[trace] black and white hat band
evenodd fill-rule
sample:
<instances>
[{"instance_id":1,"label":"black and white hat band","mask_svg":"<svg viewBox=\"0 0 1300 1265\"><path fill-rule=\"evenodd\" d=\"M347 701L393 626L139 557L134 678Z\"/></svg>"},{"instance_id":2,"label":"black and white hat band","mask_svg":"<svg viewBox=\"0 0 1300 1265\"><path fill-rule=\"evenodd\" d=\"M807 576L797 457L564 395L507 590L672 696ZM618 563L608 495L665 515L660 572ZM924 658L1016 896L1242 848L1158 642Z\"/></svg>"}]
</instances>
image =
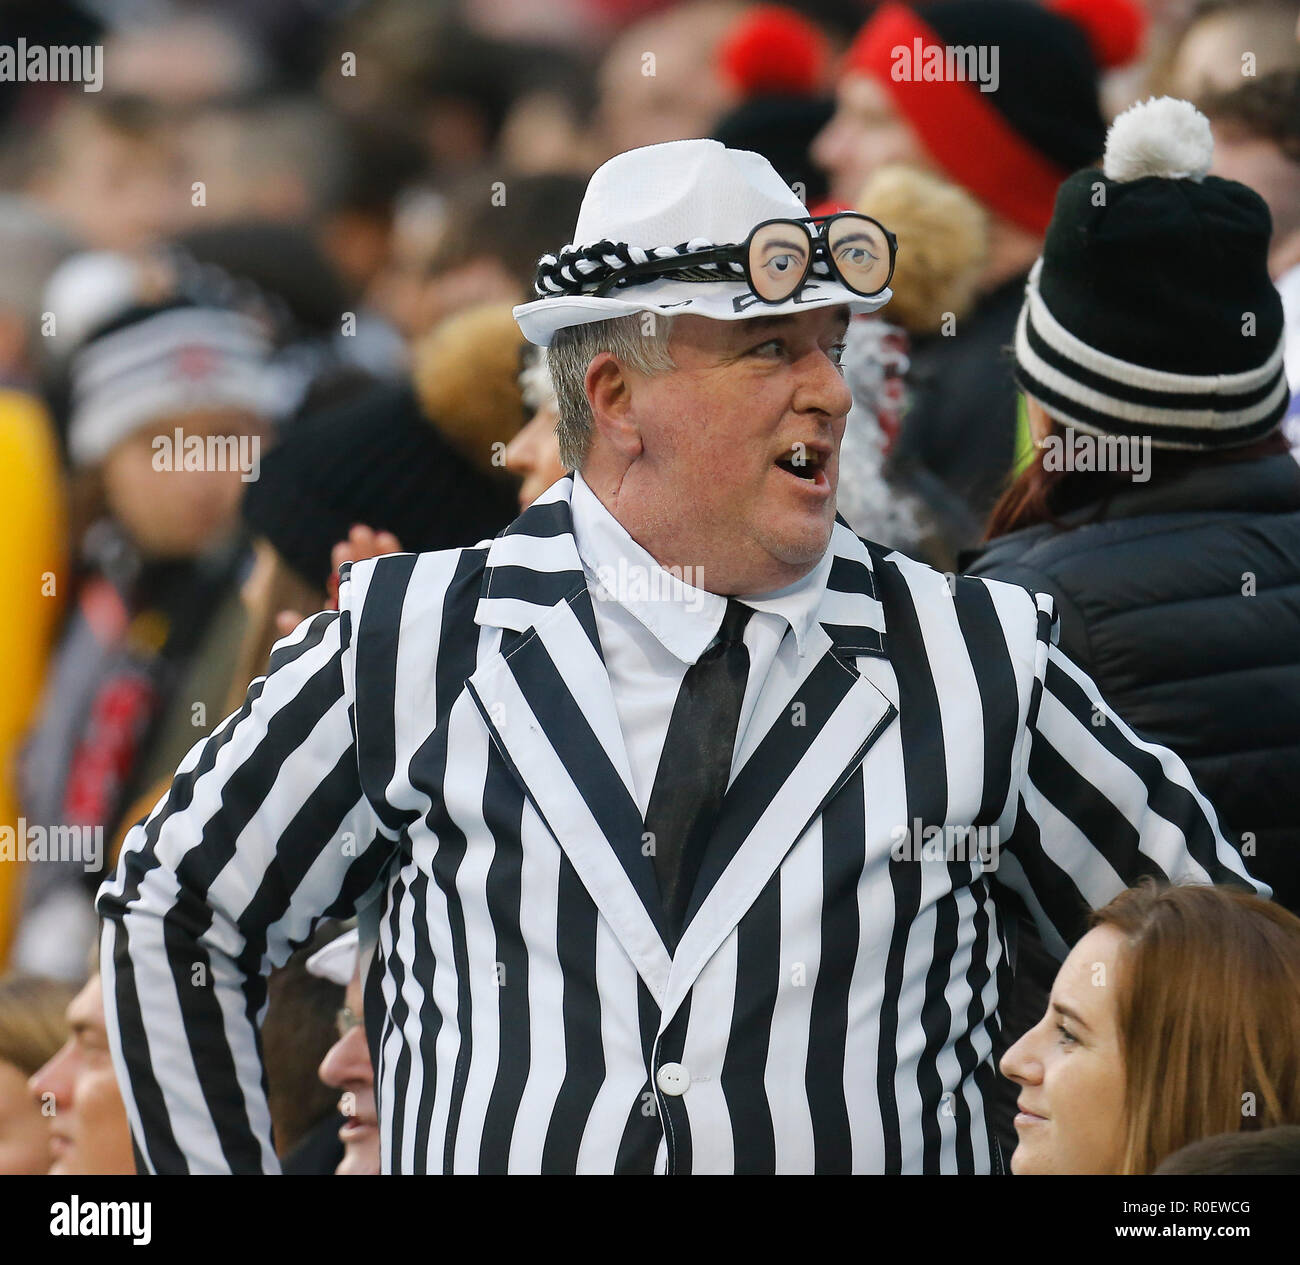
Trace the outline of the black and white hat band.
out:
<instances>
[{"instance_id":1,"label":"black and white hat band","mask_svg":"<svg viewBox=\"0 0 1300 1265\"><path fill-rule=\"evenodd\" d=\"M668 259L680 259L683 279L697 281L744 281L745 275L743 265L737 261L697 263L692 257L715 249L716 244L701 237L674 247L643 248L605 240L582 248L571 243L557 254L543 256L538 261L534 290L539 296L580 294L594 290L612 275L637 264ZM815 259L810 268L814 276L831 278L831 271L825 260Z\"/></svg>"},{"instance_id":2,"label":"black and white hat band","mask_svg":"<svg viewBox=\"0 0 1300 1265\"><path fill-rule=\"evenodd\" d=\"M694 239L675 247L659 247L647 249L607 240L584 246L569 244L556 254L542 256L538 262L534 289L539 297L560 294L579 294L594 289L612 274L639 263L670 258L681 258L683 270L692 267L689 255L713 249L715 244L705 239ZM730 265L709 264L706 268L709 275L697 279L744 280L743 268L737 263Z\"/></svg>"},{"instance_id":3,"label":"black and white hat band","mask_svg":"<svg viewBox=\"0 0 1300 1265\"><path fill-rule=\"evenodd\" d=\"M1239 373L1198 375L1165 371L1123 360L1094 348L1067 330L1048 309L1039 289L1042 259L1031 270L1015 336L1016 378L1023 390L1037 399L1051 416L1087 431L1150 438L1152 446L1183 449L1225 448L1246 444L1267 434L1284 416L1289 399L1281 339L1261 365Z\"/></svg>"}]
</instances>

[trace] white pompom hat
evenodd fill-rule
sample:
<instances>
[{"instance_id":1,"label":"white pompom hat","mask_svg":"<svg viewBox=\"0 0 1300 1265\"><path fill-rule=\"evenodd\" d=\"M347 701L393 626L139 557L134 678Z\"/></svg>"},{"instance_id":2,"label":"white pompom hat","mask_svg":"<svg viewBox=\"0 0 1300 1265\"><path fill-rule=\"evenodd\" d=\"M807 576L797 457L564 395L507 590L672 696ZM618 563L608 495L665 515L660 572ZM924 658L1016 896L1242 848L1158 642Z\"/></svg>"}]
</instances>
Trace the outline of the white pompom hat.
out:
<instances>
[{"instance_id":1,"label":"white pompom hat","mask_svg":"<svg viewBox=\"0 0 1300 1265\"><path fill-rule=\"evenodd\" d=\"M767 219L804 219L810 213L764 157L751 151L729 149L714 139L690 139L637 148L612 157L591 176L570 245L539 261L538 299L514 308L514 315L527 340L546 347L557 330L639 312L698 315L723 321L786 314L832 305L847 305L854 314L879 310L892 296L890 289L868 298L854 293L815 266L807 282L792 298L778 305L759 302L743 278L719 280L658 279L633 286L606 297L563 291L579 288L588 274L605 266L578 254L601 255L612 266L744 242L753 228Z\"/></svg>"},{"instance_id":2,"label":"white pompom hat","mask_svg":"<svg viewBox=\"0 0 1300 1265\"><path fill-rule=\"evenodd\" d=\"M1061 185L1041 257L1031 271L1015 340L1017 380L1055 419L1087 431L1148 439L1155 447L1202 450L1248 445L1268 434L1285 414L1289 393L1283 368L1283 307L1267 270L1271 219L1260 195L1242 184L1209 175L1214 143L1208 121L1187 101L1162 97L1135 105L1116 119L1109 132L1103 169L1079 171Z\"/></svg>"}]
</instances>

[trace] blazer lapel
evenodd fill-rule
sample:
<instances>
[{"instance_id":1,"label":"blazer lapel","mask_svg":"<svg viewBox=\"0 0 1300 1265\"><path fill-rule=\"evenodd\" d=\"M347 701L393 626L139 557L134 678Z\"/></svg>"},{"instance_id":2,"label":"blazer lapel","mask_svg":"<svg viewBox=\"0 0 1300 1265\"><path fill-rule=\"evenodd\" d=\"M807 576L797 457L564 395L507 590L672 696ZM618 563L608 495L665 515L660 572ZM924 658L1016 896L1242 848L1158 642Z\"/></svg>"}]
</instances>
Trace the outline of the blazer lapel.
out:
<instances>
[{"instance_id":1,"label":"blazer lapel","mask_svg":"<svg viewBox=\"0 0 1300 1265\"><path fill-rule=\"evenodd\" d=\"M592 603L572 533L571 479L563 479L490 545L476 619L480 625L506 629L500 650L480 665L465 684L497 746L661 1008L666 1024L707 962L747 911L793 846L899 713L887 684L893 674L871 672L873 664L888 668L884 619L866 546L841 522L834 529L831 548L836 551L818 616L801 658L788 637L757 699L714 835L704 858L676 955L668 957L652 860L641 850L644 824L634 801L630 766L597 633Z\"/></svg>"},{"instance_id":2,"label":"blazer lapel","mask_svg":"<svg viewBox=\"0 0 1300 1265\"><path fill-rule=\"evenodd\" d=\"M899 714L897 707L857 666L886 656L883 609L876 597L868 549L845 527L837 526L831 542L836 554L819 614L802 658L788 636L761 693L741 746L739 763L727 793L686 914L686 926L673 961L663 1020L667 1022L709 960L754 902L793 845L862 762L872 745Z\"/></svg>"},{"instance_id":3,"label":"blazer lapel","mask_svg":"<svg viewBox=\"0 0 1300 1265\"><path fill-rule=\"evenodd\" d=\"M658 1002L665 994L669 968L652 859L642 852L643 823L633 796L630 764L598 638L591 600L573 539L568 497L573 482L566 478L527 511L490 547L476 621L509 629L499 652L485 660L465 682L498 748Z\"/></svg>"}]
</instances>

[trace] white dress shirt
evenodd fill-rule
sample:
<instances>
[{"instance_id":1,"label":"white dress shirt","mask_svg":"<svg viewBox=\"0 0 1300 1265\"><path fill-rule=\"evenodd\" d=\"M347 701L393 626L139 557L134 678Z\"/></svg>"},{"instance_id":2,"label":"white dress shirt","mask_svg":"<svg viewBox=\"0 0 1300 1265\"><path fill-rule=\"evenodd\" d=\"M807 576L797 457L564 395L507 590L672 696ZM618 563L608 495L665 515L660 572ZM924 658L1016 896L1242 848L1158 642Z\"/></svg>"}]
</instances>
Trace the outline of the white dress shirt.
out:
<instances>
[{"instance_id":1,"label":"white dress shirt","mask_svg":"<svg viewBox=\"0 0 1300 1265\"><path fill-rule=\"evenodd\" d=\"M636 542L576 472L572 500L574 535L592 597L599 638L630 763L637 806L644 817L679 688L687 670L716 640L726 609L726 598L687 583L663 568ZM807 636L822 598L833 559L829 548L815 567L796 583L774 592L737 598L754 610L743 637L751 662L733 753L739 751L760 688L786 635L793 634L800 657L805 653Z\"/></svg>"}]
</instances>

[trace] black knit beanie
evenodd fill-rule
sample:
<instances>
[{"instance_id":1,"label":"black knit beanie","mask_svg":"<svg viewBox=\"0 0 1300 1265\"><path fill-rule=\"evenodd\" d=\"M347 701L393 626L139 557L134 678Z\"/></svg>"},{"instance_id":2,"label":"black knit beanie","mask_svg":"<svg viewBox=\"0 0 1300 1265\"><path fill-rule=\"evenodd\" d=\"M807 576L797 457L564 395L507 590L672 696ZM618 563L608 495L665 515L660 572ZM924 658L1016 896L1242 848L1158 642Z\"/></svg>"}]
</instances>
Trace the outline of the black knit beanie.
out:
<instances>
[{"instance_id":1,"label":"black knit beanie","mask_svg":"<svg viewBox=\"0 0 1300 1265\"><path fill-rule=\"evenodd\" d=\"M1154 446L1187 449L1227 448L1251 442L1270 431L1285 413L1289 396L1283 365L1283 311L1267 267L1271 220L1263 199L1242 184L1207 175L1214 145L1208 121L1186 101L1163 98L1134 106L1116 119L1108 139L1103 170L1080 171L1061 187L1041 259L1031 272L1016 335L1017 380L1053 416L1089 431L1149 437Z\"/></svg>"},{"instance_id":2,"label":"black knit beanie","mask_svg":"<svg viewBox=\"0 0 1300 1265\"><path fill-rule=\"evenodd\" d=\"M827 176L813 161L809 153L813 140L833 115L834 107L832 100L776 96L747 100L725 115L714 127L713 138L730 148L748 150L759 153L768 160L787 184L801 187L800 197L809 207L821 201L827 194Z\"/></svg>"},{"instance_id":3,"label":"black knit beanie","mask_svg":"<svg viewBox=\"0 0 1300 1265\"><path fill-rule=\"evenodd\" d=\"M376 385L338 405L303 417L286 428L277 444L262 460L260 478L249 484L242 507L245 519L307 583L324 590L331 571L330 551L357 523L394 533L405 551L416 552L471 545L494 535L518 514L513 491L489 478L445 442L420 411L413 390L405 383Z\"/></svg>"}]
</instances>

